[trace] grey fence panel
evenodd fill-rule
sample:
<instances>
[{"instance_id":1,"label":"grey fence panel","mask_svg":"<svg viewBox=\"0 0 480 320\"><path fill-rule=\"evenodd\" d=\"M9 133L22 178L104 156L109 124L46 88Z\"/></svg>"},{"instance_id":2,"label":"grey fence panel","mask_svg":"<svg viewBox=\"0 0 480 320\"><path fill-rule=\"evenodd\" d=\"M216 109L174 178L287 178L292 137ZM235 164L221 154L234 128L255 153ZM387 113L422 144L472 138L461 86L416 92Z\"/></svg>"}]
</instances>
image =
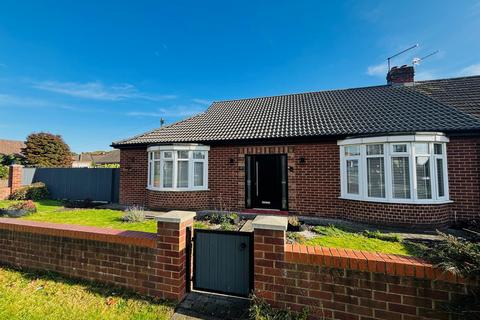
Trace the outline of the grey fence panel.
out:
<instances>
[{"instance_id":1,"label":"grey fence panel","mask_svg":"<svg viewBox=\"0 0 480 320\"><path fill-rule=\"evenodd\" d=\"M79 200L90 199L96 201L118 202L119 186L119 169L103 168L37 168L34 173L32 182L41 182L45 183L49 190L52 198L57 199Z\"/></svg>"},{"instance_id":2,"label":"grey fence panel","mask_svg":"<svg viewBox=\"0 0 480 320\"><path fill-rule=\"evenodd\" d=\"M32 184L36 168L22 168L22 185L28 185Z\"/></svg>"}]
</instances>

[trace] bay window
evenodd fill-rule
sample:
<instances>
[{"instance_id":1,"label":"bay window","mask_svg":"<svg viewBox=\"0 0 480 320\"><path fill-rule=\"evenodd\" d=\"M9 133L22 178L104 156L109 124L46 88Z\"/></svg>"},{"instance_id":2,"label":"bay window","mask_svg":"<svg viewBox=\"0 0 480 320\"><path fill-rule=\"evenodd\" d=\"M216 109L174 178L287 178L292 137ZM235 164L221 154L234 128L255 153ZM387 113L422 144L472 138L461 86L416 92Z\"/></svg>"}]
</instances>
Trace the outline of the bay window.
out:
<instances>
[{"instance_id":1,"label":"bay window","mask_svg":"<svg viewBox=\"0 0 480 320\"><path fill-rule=\"evenodd\" d=\"M170 146L154 146L148 148L148 188L152 190L175 191L208 190L208 155L209 147L200 145L172 145Z\"/></svg>"},{"instance_id":2,"label":"bay window","mask_svg":"<svg viewBox=\"0 0 480 320\"><path fill-rule=\"evenodd\" d=\"M337 142L340 146L341 172L341 194L342 198L371 201L402 203L437 203L448 202L448 178L446 152L446 144L449 140L443 134L419 134L411 135L348 139Z\"/></svg>"}]
</instances>

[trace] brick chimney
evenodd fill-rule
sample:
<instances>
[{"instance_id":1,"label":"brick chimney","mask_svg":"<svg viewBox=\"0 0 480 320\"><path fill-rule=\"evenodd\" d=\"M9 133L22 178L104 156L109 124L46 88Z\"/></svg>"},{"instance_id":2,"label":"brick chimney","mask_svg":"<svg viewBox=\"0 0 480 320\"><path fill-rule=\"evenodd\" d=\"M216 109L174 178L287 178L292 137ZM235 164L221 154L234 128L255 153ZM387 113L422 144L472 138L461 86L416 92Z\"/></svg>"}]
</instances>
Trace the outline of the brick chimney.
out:
<instances>
[{"instance_id":1,"label":"brick chimney","mask_svg":"<svg viewBox=\"0 0 480 320\"><path fill-rule=\"evenodd\" d=\"M414 81L414 68L415 67L411 66L404 65L400 67L392 67L389 71L386 78L389 85L405 85L412 84Z\"/></svg>"}]
</instances>

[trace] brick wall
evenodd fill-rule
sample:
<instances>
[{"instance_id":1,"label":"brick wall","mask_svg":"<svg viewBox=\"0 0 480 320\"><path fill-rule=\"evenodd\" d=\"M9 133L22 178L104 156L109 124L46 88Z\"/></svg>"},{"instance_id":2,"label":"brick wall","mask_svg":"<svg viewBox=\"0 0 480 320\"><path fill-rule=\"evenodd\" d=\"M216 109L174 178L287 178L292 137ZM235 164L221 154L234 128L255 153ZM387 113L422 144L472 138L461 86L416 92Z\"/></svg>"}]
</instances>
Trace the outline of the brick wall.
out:
<instances>
[{"instance_id":1,"label":"brick wall","mask_svg":"<svg viewBox=\"0 0 480 320\"><path fill-rule=\"evenodd\" d=\"M139 149L122 149L120 153L120 182L119 203L127 205L140 205L144 206L147 205L146 191L148 174L148 160L146 148L141 148Z\"/></svg>"},{"instance_id":2,"label":"brick wall","mask_svg":"<svg viewBox=\"0 0 480 320\"><path fill-rule=\"evenodd\" d=\"M245 154L287 154L288 164L288 183L289 211L296 214L348 219L366 222L401 225L440 226L457 219L461 220L466 219L479 218L480 210L480 143L478 138L451 138L451 142L447 145L450 195L453 204L429 205L395 204L356 201L339 199L340 194L339 149L335 141L289 145L243 146L212 146L209 155L209 191L197 192L169 192L147 191L147 158L146 149L125 149L121 151L121 163L120 202L127 204L136 203L159 209L217 209L221 207L231 210L245 210ZM300 158L306 160L302 164Z\"/></svg>"},{"instance_id":3,"label":"brick wall","mask_svg":"<svg viewBox=\"0 0 480 320\"><path fill-rule=\"evenodd\" d=\"M0 200L7 199L10 195L13 192L21 187L22 187L22 166L18 165L11 165L9 168L9 175L6 187L2 182L2 185L0 185Z\"/></svg>"},{"instance_id":4,"label":"brick wall","mask_svg":"<svg viewBox=\"0 0 480 320\"><path fill-rule=\"evenodd\" d=\"M192 220L181 224L158 222L158 234L133 231L126 231L71 225L66 225L0 218L0 263L32 269L52 271L71 277L104 283L133 290L141 294L177 301L181 300L185 294L185 228L192 225Z\"/></svg>"},{"instance_id":5,"label":"brick wall","mask_svg":"<svg viewBox=\"0 0 480 320\"><path fill-rule=\"evenodd\" d=\"M460 298L466 295L467 287L474 286L450 274L444 274L421 260L407 257L341 249L292 245L285 245L285 231L259 229L255 229L254 256L254 280L255 293L276 308L289 308L299 312L307 307L313 319L345 319L352 320L385 319L389 320L398 319L450 319L443 308L452 298Z\"/></svg>"},{"instance_id":6,"label":"brick wall","mask_svg":"<svg viewBox=\"0 0 480 320\"><path fill-rule=\"evenodd\" d=\"M453 202L451 209L451 220L459 219L457 220L480 219L480 137L472 138L452 138L447 145L447 157L449 176L449 188L450 198Z\"/></svg>"}]
</instances>

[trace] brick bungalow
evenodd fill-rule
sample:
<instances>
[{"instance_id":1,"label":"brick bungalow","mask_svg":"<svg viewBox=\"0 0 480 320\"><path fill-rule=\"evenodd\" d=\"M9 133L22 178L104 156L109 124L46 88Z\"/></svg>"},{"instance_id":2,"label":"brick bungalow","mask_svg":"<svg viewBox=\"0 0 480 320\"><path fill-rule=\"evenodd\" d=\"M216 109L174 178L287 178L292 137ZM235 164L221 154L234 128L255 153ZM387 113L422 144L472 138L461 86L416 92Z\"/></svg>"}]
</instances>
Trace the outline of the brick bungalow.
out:
<instances>
[{"instance_id":1,"label":"brick bungalow","mask_svg":"<svg viewBox=\"0 0 480 320\"><path fill-rule=\"evenodd\" d=\"M414 82L414 67L402 66L391 70L387 76L388 85L215 102L205 112L179 122L124 140L114 142L112 146L121 150L120 203L125 204L139 204L154 209L177 209L200 210L204 209L251 210L276 210L301 215L310 215L384 224L419 226L439 226L458 220L478 219L480 215L480 76Z\"/></svg>"}]
</instances>

